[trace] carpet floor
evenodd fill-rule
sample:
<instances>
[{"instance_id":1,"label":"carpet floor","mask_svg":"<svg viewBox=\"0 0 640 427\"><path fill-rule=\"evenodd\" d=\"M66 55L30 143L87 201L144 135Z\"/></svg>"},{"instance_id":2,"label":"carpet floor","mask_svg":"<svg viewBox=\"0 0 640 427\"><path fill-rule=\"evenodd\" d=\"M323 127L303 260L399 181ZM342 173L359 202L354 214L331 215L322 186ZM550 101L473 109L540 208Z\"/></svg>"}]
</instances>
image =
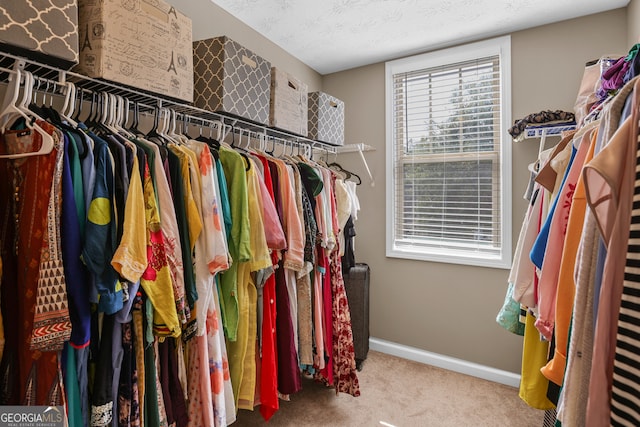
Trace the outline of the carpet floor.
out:
<instances>
[{"instance_id":1,"label":"carpet floor","mask_svg":"<svg viewBox=\"0 0 640 427\"><path fill-rule=\"evenodd\" d=\"M335 392L309 379L303 379L303 391L292 396L290 402L280 401L280 409L268 423L264 422L257 408L253 411L240 410L235 426L333 426L348 427L371 426L400 427L445 427L449 426L464 427L512 427L542 427L544 412L530 408L520 399L516 388L449 371L377 352L370 351L359 375L361 395L356 398L342 394L336 396Z\"/></svg>"}]
</instances>

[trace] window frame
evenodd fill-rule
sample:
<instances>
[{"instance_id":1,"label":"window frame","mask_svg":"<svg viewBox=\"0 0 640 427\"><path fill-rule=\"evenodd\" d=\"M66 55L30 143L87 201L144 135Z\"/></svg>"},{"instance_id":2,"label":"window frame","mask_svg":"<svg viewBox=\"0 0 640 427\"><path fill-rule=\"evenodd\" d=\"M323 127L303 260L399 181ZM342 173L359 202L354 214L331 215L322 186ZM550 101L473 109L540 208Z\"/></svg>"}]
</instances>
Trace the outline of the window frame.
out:
<instances>
[{"instance_id":1,"label":"window frame","mask_svg":"<svg viewBox=\"0 0 640 427\"><path fill-rule=\"evenodd\" d=\"M386 180L386 257L507 269L511 267L512 257L512 214L511 199L512 195L511 140L507 130L511 123L511 42L510 35L426 53L386 62L385 67ZM499 55L500 77L500 125L497 131L500 138L500 166L498 172L501 187L500 198L500 222L501 226L500 249L496 256L485 253L432 247L418 245L411 246L407 245L397 246L396 240L397 225L395 184L396 174L395 168L397 145L395 139L395 130L393 101L394 97L394 74L451 65L461 62L495 55Z\"/></svg>"}]
</instances>

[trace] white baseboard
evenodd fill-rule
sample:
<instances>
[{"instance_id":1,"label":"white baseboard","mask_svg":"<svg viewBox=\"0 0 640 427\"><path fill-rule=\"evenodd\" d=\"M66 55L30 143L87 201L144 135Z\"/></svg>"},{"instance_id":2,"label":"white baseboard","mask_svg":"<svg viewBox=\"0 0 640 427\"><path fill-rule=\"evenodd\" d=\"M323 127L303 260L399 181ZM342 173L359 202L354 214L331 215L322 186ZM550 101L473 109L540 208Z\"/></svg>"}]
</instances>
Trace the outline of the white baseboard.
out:
<instances>
[{"instance_id":1,"label":"white baseboard","mask_svg":"<svg viewBox=\"0 0 640 427\"><path fill-rule=\"evenodd\" d=\"M399 344L384 340L375 338L369 338L370 349L391 355L441 368L514 387L519 387L520 379L520 375L510 372L439 354L412 347Z\"/></svg>"}]
</instances>

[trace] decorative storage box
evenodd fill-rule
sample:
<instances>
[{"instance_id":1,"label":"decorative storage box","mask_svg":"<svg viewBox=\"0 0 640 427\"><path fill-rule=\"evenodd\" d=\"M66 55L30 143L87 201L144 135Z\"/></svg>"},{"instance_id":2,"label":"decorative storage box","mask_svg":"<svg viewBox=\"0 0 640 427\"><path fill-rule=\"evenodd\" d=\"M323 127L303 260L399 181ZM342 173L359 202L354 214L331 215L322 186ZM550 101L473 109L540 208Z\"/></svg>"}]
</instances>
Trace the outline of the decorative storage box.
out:
<instances>
[{"instance_id":1,"label":"decorative storage box","mask_svg":"<svg viewBox=\"0 0 640 427\"><path fill-rule=\"evenodd\" d=\"M270 118L269 125L287 131L307 137L308 129L308 86L300 80L285 72L275 67L271 67L271 89Z\"/></svg>"},{"instance_id":2,"label":"decorative storage box","mask_svg":"<svg viewBox=\"0 0 640 427\"><path fill-rule=\"evenodd\" d=\"M322 92L310 92L308 98L308 138L335 145L344 145L344 103L340 100L332 96Z\"/></svg>"},{"instance_id":3,"label":"decorative storage box","mask_svg":"<svg viewBox=\"0 0 640 427\"><path fill-rule=\"evenodd\" d=\"M41 62L67 69L78 63L78 6L76 0L10 0L2 2L0 9L0 49L21 56L26 56Z\"/></svg>"},{"instance_id":4,"label":"decorative storage box","mask_svg":"<svg viewBox=\"0 0 640 427\"><path fill-rule=\"evenodd\" d=\"M193 42L195 85L194 104L200 108L212 111L226 112L264 125L268 124L269 118L270 92L270 79L271 63L225 36L221 36L205 40Z\"/></svg>"},{"instance_id":5,"label":"decorative storage box","mask_svg":"<svg viewBox=\"0 0 640 427\"><path fill-rule=\"evenodd\" d=\"M193 92L192 23L190 19L162 0L79 0L80 46L80 62L76 70L80 73L93 77L101 78L173 98L193 102Z\"/></svg>"}]
</instances>

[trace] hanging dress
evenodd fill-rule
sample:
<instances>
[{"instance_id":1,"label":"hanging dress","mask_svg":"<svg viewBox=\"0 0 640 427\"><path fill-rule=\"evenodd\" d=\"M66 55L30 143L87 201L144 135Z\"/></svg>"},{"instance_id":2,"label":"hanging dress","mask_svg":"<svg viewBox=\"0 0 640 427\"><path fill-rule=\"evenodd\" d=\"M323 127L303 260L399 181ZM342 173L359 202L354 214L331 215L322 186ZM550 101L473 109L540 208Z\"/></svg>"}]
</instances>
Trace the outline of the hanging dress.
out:
<instances>
[{"instance_id":1,"label":"hanging dress","mask_svg":"<svg viewBox=\"0 0 640 427\"><path fill-rule=\"evenodd\" d=\"M56 228L55 219L56 204L51 202L52 191L62 172L62 149L57 131L49 123L37 123L54 138L54 148L49 154L11 160L0 160L0 166L6 179L0 180L0 198L3 271L1 304L3 317L14 319L19 327L7 329L1 371L0 404L24 404L57 405L62 403L61 386L58 374L58 359L55 351L33 352L31 346L34 323L33 311L38 303L37 297L40 281L50 274L52 279L62 278L62 261L60 257L58 235L52 235ZM37 132L24 130L8 130L1 137L0 145L10 150L23 149L30 151L39 148L41 137ZM59 330L63 332L71 326L66 307L66 291L63 279L59 285L49 289L54 294L54 302L45 308L51 310L49 318L52 326L62 326ZM50 342L52 349L61 349L63 342L69 337L62 334ZM65 298L64 305L55 304L55 295ZM19 285L7 287L7 282ZM56 239L51 246L50 237ZM49 213L53 209L53 218Z\"/></svg>"}]
</instances>

